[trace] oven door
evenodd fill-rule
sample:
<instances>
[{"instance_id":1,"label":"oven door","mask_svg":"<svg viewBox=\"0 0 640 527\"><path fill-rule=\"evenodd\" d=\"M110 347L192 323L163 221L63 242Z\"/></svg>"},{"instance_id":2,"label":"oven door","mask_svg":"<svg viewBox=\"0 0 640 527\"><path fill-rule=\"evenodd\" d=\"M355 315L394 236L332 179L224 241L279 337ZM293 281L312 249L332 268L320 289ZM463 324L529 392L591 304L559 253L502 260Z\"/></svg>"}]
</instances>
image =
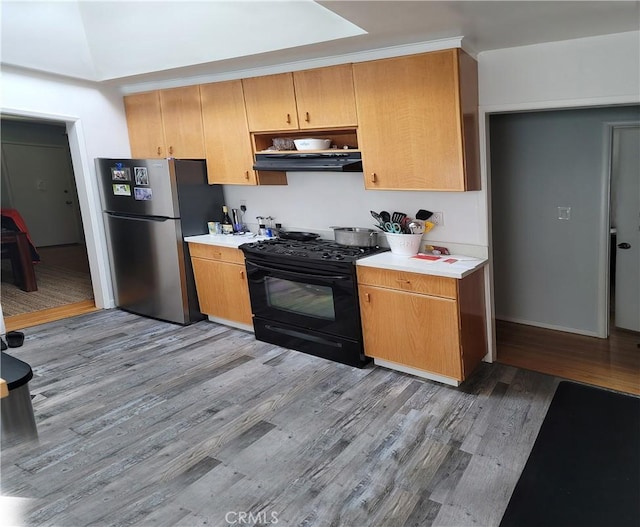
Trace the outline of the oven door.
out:
<instances>
[{"instance_id":1,"label":"oven door","mask_svg":"<svg viewBox=\"0 0 640 527\"><path fill-rule=\"evenodd\" d=\"M352 339L360 340L361 334L357 295L353 274L318 270L298 272L272 263L267 264L246 260L246 266L252 311L255 316L263 319L308 329Z\"/></svg>"}]
</instances>

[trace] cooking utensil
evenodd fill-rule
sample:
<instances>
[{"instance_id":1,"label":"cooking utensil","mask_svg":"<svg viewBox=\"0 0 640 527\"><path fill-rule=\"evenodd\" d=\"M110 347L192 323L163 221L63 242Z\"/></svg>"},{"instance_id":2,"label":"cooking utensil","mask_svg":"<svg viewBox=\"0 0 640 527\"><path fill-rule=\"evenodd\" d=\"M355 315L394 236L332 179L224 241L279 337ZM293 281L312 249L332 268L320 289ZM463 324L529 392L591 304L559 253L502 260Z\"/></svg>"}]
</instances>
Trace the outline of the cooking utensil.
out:
<instances>
[{"instance_id":1,"label":"cooking utensil","mask_svg":"<svg viewBox=\"0 0 640 527\"><path fill-rule=\"evenodd\" d=\"M383 211L380 212L380 216L382 219L384 223L392 221L391 220L391 216L389 212L383 210Z\"/></svg>"},{"instance_id":2,"label":"cooking utensil","mask_svg":"<svg viewBox=\"0 0 640 527\"><path fill-rule=\"evenodd\" d=\"M386 222L385 225L385 230L390 233L397 234L403 233L402 232L402 228L400 224L396 222Z\"/></svg>"},{"instance_id":3,"label":"cooking utensil","mask_svg":"<svg viewBox=\"0 0 640 527\"><path fill-rule=\"evenodd\" d=\"M433 214L433 212L427 210L421 209L416 213L416 214L415 218L419 220L428 220Z\"/></svg>"},{"instance_id":4,"label":"cooking utensil","mask_svg":"<svg viewBox=\"0 0 640 527\"><path fill-rule=\"evenodd\" d=\"M414 234L420 234L424 233L425 228L424 227L424 223L420 220L415 219L417 220L410 221L407 226L411 233Z\"/></svg>"},{"instance_id":5,"label":"cooking utensil","mask_svg":"<svg viewBox=\"0 0 640 527\"><path fill-rule=\"evenodd\" d=\"M285 239L289 239L299 241L308 241L315 240L321 236L315 233L296 231L280 231L279 238Z\"/></svg>"},{"instance_id":6,"label":"cooking utensil","mask_svg":"<svg viewBox=\"0 0 640 527\"><path fill-rule=\"evenodd\" d=\"M377 220L380 225L384 225L384 222L379 214L374 211L370 211L371 214L373 218Z\"/></svg>"},{"instance_id":7,"label":"cooking utensil","mask_svg":"<svg viewBox=\"0 0 640 527\"><path fill-rule=\"evenodd\" d=\"M343 245L361 247L371 247L376 245L377 239L377 231L368 228L352 227L344 227L330 226L334 231L335 240L339 245Z\"/></svg>"},{"instance_id":8,"label":"cooking utensil","mask_svg":"<svg viewBox=\"0 0 640 527\"><path fill-rule=\"evenodd\" d=\"M391 215L391 220L392 222L401 224L403 219L407 216L405 213L399 212L394 212L392 216Z\"/></svg>"}]
</instances>

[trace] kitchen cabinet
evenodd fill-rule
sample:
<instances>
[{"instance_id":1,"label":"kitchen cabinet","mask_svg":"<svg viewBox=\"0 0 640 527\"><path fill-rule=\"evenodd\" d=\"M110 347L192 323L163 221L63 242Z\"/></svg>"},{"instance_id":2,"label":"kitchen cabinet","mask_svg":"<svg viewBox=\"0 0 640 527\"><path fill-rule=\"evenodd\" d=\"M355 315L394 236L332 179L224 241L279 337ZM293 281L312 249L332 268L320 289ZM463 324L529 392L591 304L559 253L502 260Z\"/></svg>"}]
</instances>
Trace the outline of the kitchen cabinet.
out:
<instances>
[{"instance_id":1,"label":"kitchen cabinet","mask_svg":"<svg viewBox=\"0 0 640 527\"><path fill-rule=\"evenodd\" d=\"M170 157L186 159L204 159L205 153L199 86L187 86L179 88L168 89L125 96L124 100L132 157L137 158L163 158Z\"/></svg>"},{"instance_id":2,"label":"kitchen cabinet","mask_svg":"<svg viewBox=\"0 0 640 527\"><path fill-rule=\"evenodd\" d=\"M125 96L124 102L132 158L158 158L166 156L166 152L159 92L153 92L141 93Z\"/></svg>"},{"instance_id":3,"label":"kitchen cabinet","mask_svg":"<svg viewBox=\"0 0 640 527\"><path fill-rule=\"evenodd\" d=\"M269 184L287 184L286 173L259 172L253 171L253 149L245 112L242 84L240 80L203 84L200 89L208 178L209 184L235 184L246 185Z\"/></svg>"},{"instance_id":4,"label":"kitchen cabinet","mask_svg":"<svg viewBox=\"0 0 640 527\"><path fill-rule=\"evenodd\" d=\"M477 63L460 48L353 64L353 71L358 121L359 148L362 152L366 189L461 191L479 189Z\"/></svg>"},{"instance_id":5,"label":"kitchen cabinet","mask_svg":"<svg viewBox=\"0 0 640 527\"><path fill-rule=\"evenodd\" d=\"M340 127L358 126L356 107L351 63L342 65L293 72L293 77L299 126L300 129L335 128Z\"/></svg>"},{"instance_id":6,"label":"kitchen cabinet","mask_svg":"<svg viewBox=\"0 0 640 527\"><path fill-rule=\"evenodd\" d=\"M468 377L487 352L483 273L478 270L460 279L387 269L357 266L358 285L365 353L381 365L450 384L456 385Z\"/></svg>"},{"instance_id":7,"label":"kitchen cabinet","mask_svg":"<svg viewBox=\"0 0 640 527\"><path fill-rule=\"evenodd\" d=\"M247 280L244 261L244 255L241 250L235 248L195 243L190 242L189 246L197 293L201 312L222 322L227 321L245 326L252 326L252 317Z\"/></svg>"},{"instance_id":8,"label":"kitchen cabinet","mask_svg":"<svg viewBox=\"0 0 640 527\"><path fill-rule=\"evenodd\" d=\"M244 79L242 80L249 128L252 132L312 130L357 126L357 117L351 63L336 66Z\"/></svg>"}]
</instances>

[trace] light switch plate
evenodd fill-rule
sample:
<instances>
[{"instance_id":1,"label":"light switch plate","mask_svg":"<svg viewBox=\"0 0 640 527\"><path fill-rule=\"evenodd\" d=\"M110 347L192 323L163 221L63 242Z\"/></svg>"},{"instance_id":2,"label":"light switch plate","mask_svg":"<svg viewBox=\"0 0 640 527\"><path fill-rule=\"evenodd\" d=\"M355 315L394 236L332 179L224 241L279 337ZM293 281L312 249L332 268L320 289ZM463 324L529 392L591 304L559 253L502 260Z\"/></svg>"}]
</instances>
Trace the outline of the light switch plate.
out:
<instances>
[{"instance_id":1,"label":"light switch plate","mask_svg":"<svg viewBox=\"0 0 640 527\"><path fill-rule=\"evenodd\" d=\"M561 220L570 220L571 212L571 207L563 207L559 206L558 209L558 219Z\"/></svg>"}]
</instances>

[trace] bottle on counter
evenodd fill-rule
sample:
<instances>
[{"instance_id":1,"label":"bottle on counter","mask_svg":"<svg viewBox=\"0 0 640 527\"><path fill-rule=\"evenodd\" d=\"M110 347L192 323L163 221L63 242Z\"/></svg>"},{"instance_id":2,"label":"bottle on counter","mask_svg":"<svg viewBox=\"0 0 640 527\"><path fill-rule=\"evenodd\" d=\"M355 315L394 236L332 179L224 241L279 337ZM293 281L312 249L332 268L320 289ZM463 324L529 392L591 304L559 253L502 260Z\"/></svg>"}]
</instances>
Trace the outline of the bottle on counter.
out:
<instances>
[{"instance_id":1,"label":"bottle on counter","mask_svg":"<svg viewBox=\"0 0 640 527\"><path fill-rule=\"evenodd\" d=\"M239 219L239 214L238 209L232 209L232 220L234 232L238 232L238 233L242 232L242 227L241 223Z\"/></svg>"},{"instance_id":2,"label":"bottle on counter","mask_svg":"<svg viewBox=\"0 0 640 527\"><path fill-rule=\"evenodd\" d=\"M222 210L223 208L222 225L222 234L233 234L234 228L230 217L228 213L228 209L226 205L223 205Z\"/></svg>"},{"instance_id":3,"label":"bottle on counter","mask_svg":"<svg viewBox=\"0 0 640 527\"><path fill-rule=\"evenodd\" d=\"M261 236L266 236L267 234L266 228L265 224L259 224L259 229L258 234Z\"/></svg>"}]
</instances>

